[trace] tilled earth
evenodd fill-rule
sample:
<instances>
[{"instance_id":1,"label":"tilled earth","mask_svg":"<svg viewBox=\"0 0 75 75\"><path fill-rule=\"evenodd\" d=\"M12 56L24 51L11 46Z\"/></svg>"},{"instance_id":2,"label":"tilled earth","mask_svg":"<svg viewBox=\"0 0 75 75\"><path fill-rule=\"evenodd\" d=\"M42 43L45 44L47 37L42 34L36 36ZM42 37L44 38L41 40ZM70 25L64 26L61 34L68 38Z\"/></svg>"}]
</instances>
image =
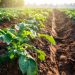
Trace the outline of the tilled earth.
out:
<instances>
[{"instance_id":1,"label":"tilled earth","mask_svg":"<svg viewBox=\"0 0 75 75\"><path fill-rule=\"evenodd\" d=\"M46 60L44 61L37 60L39 68L38 75L75 75L75 29L74 31L75 27L75 21L71 20L67 15L62 12L61 12L58 10L53 10L52 15L51 13L47 20L46 25L46 30L42 32L45 33L46 33L50 35L52 34L54 37L57 43L57 45L56 46L52 46L52 45L48 43L48 41L42 38L40 39L36 39L31 42L33 42L33 46L34 45L38 48L44 50L44 51L46 54ZM0 65L0 75L22 75L20 71L18 66L18 62L16 58L15 60L9 62L7 61L4 63ZM5 52L4 49L1 48L0 51L0 55ZM32 55L34 58L35 54L35 53L33 53ZM52 23L53 22L55 23Z\"/></svg>"}]
</instances>

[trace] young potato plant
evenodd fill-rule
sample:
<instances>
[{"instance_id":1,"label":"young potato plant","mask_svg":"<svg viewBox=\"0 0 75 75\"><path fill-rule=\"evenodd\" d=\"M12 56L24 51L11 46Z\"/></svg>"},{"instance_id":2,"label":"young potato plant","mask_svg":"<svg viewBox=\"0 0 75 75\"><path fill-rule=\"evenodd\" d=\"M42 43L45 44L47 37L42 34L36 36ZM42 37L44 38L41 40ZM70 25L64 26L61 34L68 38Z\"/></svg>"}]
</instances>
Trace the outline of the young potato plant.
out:
<instances>
[{"instance_id":1,"label":"young potato plant","mask_svg":"<svg viewBox=\"0 0 75 75\"><path fill-rule=\"evenodd\" d=\"M53 44L55 45L55 42L52 36L47 35L43 34L39 34L38 35L37 30L33 29L37 27L30 27L33 26L33 25L22 23L17 24L19 25L15 25L15 27L9 28L0 29L0 41L2 41L2 42L7 44L6 48L8 49L8 52L6 56L8 56L11 60L15 58L15 57L19 57L18 58L19 67L23 74L24 75L24 74L29 75L38 75L37 71L38 73L38 68L36 60L29 54L28 50L34 50L32 51L36 52L37 56L41 61L45 60L45 56L47 55L43 52L43 50L38 49L34 46L32 44L31 40L35 38L42 37L44 37L45 38Z\"/></svg>"}]
</instances>

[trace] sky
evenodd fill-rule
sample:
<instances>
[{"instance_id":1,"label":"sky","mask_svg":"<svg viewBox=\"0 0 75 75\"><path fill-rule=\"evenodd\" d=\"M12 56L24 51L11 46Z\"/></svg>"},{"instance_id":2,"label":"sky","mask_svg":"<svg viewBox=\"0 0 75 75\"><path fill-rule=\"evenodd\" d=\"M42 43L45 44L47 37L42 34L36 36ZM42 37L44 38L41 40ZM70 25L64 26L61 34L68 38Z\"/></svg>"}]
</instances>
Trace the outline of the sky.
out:
<instances>
[{"instance_id":1,"label":"sky","mask_svg":"<svg viewBox=\"0 0 75 75\"><path fill-rule=\"evenodd\" d=\"M66 4L75 3L75 0L25 0L25 4L34 4L34 3L38 5L41 4L52 4L54 5L59 4L57 5L62 4Z\"/></svg>"}]
</instances>

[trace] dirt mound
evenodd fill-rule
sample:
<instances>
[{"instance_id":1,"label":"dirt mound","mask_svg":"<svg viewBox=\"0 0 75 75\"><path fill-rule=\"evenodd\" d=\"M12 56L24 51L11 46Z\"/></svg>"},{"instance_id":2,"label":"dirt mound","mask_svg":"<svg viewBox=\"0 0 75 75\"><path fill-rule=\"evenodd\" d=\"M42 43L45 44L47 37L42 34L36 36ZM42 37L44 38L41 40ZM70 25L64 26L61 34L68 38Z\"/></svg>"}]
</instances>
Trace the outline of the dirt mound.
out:
<instances>
[{"instance_id":1,"label":"dirt mound","mask_svg":"<svg viewBox=\"0 0 75 75\"><path fill-rule=\"evenodd\" d=\"M68 37L70 34L72 29L72 20L70 19L69 16L67 15L64 12L61 12L58 10L55 9L53 10L52 14L50 14L49 18L48 18L48 20L47 20L47 30L48 30L48 32L50 32L50 34L52 34L54 37L65 38ZM51 29L51 30L50 29ZM49 30L50 30L50 31Z\"/></svg>"},{"instance_id":2,"label":"dirt mound","mask_svg":"<svg viewBox=\"0 0 75 75\"><path fill-rule=\"evenodd\" d=\"M50 29L48 25L50 24L47 25L47 29L50 34L52 34L56 40L57 41L57 45L58 47L56 52L56 56L58 63L57 61L60 75L75 75L75 71L74 73L75 69L75 29L74 31L75 27L75 22L67 16L64 12L60 12L60 11L55 9L55 11L54 9L51 17L50 15L51 19L49 18L48 17L48 22L49 20L53 23L50 23L51 28L52 28L50 32L49 32L49 28Z\"/></svg>"}]
</instances>

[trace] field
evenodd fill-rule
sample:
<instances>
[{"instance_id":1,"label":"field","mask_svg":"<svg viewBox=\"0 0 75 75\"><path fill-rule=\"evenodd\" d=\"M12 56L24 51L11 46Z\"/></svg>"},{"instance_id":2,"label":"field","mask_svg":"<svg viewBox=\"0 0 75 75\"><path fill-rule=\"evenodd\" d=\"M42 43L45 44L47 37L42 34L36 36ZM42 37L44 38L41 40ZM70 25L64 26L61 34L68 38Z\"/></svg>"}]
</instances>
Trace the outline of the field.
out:
<instances>
[{"instance_id":1,"label":"field","mask_svg":"<svg viewBox=\"0 0 75 75\"><path fill-rule=\"evenodd\" d=\"M39 8L35 9L31 8L23 9L25 8L0 8L0 75L66 75L74 75L75 67L75 63L74 65L75 60L74 56L75 50L74 52L75 46L75 34L74 30L75 24L75 10L73 9L55 9ZM69 69L72 68L71 72ZM67 65L69 67L68 68L67 70ZM72 24L73 26L70 25ZM70 48L71 47L73 48Z\"/></svg>"}]
</instances>

